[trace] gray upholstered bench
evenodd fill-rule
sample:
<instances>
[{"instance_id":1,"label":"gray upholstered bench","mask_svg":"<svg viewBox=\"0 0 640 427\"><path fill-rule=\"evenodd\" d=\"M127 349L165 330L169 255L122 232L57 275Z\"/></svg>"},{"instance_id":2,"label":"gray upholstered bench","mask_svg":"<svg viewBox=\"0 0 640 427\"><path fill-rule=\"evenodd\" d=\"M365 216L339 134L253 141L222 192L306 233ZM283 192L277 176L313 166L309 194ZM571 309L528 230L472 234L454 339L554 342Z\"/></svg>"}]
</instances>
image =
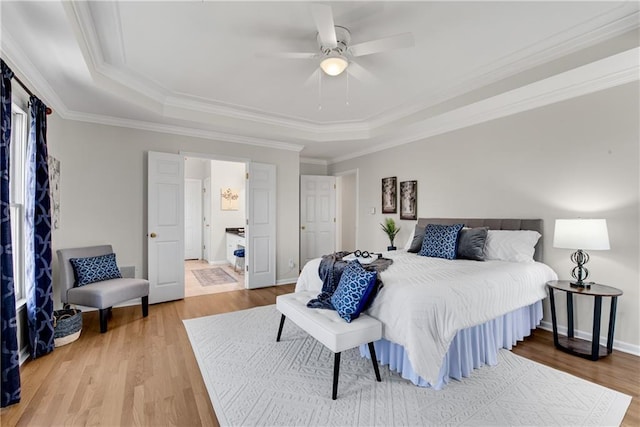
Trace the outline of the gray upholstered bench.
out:
<instances>
[{"instance_id":1,"label":"gray upholstered bench","mask_svg":"<svg viewBox=\"0 0 640 427\"><path fill-rule=\"evenodd\" d=\"M282 314L276 341L280 341L285 319L289 318L298 326L334 353L334 368L332 398L334 401L337 397L337 393L340 359L341 352L367 343L370 353L377 381L381 381L375 350L373 343L382 337L382 326L380 321L369 316L362 314L356 319L349 323L344 320L334 310L307 308L306 303L317 296L317 292L302 291L278 296L276 300L276 307Z\"/></svg>"}]
</instances>

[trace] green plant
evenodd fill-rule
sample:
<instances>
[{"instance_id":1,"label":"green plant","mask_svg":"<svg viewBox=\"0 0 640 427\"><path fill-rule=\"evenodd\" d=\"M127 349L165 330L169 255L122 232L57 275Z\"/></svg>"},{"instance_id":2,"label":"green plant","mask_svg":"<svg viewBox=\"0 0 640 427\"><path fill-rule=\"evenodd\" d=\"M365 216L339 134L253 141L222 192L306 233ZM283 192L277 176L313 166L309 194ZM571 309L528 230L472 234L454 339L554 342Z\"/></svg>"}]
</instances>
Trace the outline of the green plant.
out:
<instances>
[{"instance_id":1,"label":"green plant","mask_svg":"<svg viewBox=\"0 0 640 427\"><path fill-rule=\"evenodd\" d=\"M400 227L397 227L393 218L385 218L385 220L384 224L380 224L382 229L387 235L389 238L390 242L390 246L394 246L394 240L396 236L400 230Z\"/></svg>"}]
</instances>

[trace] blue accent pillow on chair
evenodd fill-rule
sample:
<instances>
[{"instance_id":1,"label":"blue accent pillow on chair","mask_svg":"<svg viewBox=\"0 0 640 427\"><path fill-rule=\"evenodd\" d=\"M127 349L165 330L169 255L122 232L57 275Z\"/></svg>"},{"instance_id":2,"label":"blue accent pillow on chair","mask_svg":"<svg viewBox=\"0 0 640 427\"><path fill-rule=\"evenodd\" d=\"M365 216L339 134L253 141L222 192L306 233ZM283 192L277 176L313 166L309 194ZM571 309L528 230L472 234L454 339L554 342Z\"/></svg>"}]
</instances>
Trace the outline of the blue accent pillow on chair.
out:
<instances>
[{"instance_id":1,"label":"blue accent pillow on chair","mask_svg":"<svg viewBox=\"0 0 640 427\"><path fill-rule=\"evenodd\" d=\"M340 316L349 323L360 315L367 303L370 295L376 284L377 272L365 270L357 260L348 263L343 272L338 285L335 291L331 297L331 303Z\"/></svg>"},{"instance_id":2,"label":"blue accent pillow on chair","mask_svg":"<svg viewBox=\"0 0 640 427\"><path fill-rule=\"evenodd\" d=\"M433 257L448 259L456 259L458 236L460 231L465 224L443 225L427 224L425 231L425 235L419 255Z\"/></svg>"},{"instance_id":3,"label":"blue accent pillow on chair","mask_svg":"<svg viewBox=\"0 0 640 427\"><path fill-rule=\"evenodd\" d=\"M80 258L71 258L69 260L73 267L76 278L76 286L81 286L96 282L118 278L123 278L117 265L115 253L108 254L94 257Z\"/></svg>"}]
</instances>

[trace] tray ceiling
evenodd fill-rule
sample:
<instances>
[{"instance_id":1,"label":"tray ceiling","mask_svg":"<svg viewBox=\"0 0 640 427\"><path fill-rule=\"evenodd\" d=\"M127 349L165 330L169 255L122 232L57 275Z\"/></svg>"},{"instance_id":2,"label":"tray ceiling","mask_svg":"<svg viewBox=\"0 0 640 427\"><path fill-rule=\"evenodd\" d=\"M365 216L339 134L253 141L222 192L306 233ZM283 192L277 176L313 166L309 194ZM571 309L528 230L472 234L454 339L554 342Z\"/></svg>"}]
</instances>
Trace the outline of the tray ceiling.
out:
<instances>
[{"instance_id":1,"label":"tray ceiling","mask_svg":"<svg viewBox=\"0 0 640 427\"><path fill-rule=\"evenodd\" d=\"M336 77L319 76L317 59L268 58L269 53L317 51L316 32L309 2L152 2L2 2L2 6L2 54L28 78L47 103L67 118L186 133L212 138L301 150L301 156L334 161L394 142L403 143L434 132L433 119L552 77L573 68L557 60L638 28L638 5L634 2L332 2L335 24L349 28L353 43L411 31L416 46L357 58L365 78L358 79L346 73ZM585 65L580 58L573 58L576 66Z\"/></svg>"}]
</instances>

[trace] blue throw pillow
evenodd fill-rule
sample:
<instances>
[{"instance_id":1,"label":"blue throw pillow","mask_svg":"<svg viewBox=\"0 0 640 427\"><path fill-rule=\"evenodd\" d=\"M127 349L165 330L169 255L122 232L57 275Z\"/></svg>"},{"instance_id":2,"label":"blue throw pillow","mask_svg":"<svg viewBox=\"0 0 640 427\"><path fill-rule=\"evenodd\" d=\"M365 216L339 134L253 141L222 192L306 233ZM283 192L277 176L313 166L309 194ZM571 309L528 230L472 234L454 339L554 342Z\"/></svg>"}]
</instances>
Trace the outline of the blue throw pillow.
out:
<instances>
[{"instance_id":1,"label":"blue throw pillow","mask_svg":"<svg viewBox=\"0 0 640 427\"><path fill-rule=\"evenodd\" d=\"M80 258L72 258L69 260L74 270L76 278L76 286L81 286L100 281L123 277L120 272L116 263L116 257L114 253L94 257Z\"/></svg>"},{"instance_id":2,"label":"blue throw pillow","mask_svg":"<svg viewBox=\"0 0 640 427\"><path fill-rule=\"evenodd\" d=\"M376 286L377 272L365 270L357 260L348 263L343 272L338 285L335 291L331 297L331 303L340 316L349 323L358 316L364 309L371 293Z\"/></svg>"},{"instance_id":3,"label":"blue throw pillow","mask_svg":"<svg viewBox=\"0 0 640 427\"><path fill-rule=\"evenodd\" d=\"M419 255L433 257L448 259L455 259L457 250L458 234L465 224L443 225L428 224L425 230L425 235Z\"/></svg>"}]
</instances>

